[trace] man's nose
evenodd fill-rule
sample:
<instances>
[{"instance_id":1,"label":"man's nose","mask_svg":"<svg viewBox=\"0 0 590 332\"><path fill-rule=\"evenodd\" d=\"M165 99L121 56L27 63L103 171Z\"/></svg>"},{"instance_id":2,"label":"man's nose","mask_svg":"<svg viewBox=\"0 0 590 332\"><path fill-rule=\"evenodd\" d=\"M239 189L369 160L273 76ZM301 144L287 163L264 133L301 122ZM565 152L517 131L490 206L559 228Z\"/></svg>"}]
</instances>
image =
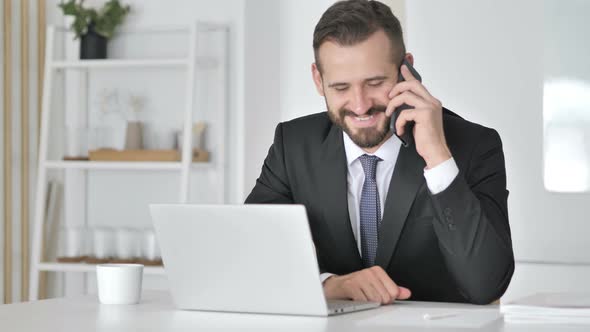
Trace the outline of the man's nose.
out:
<instances>
[{"instance_id":1,"label":"man's nose","mask_svg":"<svg viewBox=\"0 0 590 332\"><path fill-rule=\"evenodd\" d=\"M352 109L354 113L358 115L362 115L366 113L370 109L371 105L371 99L368 95L363 88L359 87L353 90L354 95L353 96L353 100Z\"/></svg>"}]
</instances>

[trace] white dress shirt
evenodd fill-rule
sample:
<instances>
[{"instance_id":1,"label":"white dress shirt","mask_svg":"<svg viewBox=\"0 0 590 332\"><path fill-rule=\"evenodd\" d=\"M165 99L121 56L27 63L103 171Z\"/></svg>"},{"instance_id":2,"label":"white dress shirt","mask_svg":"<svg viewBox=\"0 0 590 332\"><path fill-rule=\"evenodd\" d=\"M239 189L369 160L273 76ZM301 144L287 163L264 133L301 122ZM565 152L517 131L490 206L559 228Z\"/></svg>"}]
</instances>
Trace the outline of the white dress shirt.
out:
<instances>
[{"instance_id":1,"label":"white dress shirt","mask_svg":"<svg viewBox=\"0 0 590 332\"><path fill-rule=\"evenodd\" d=\"M396 136L392 136L388 139L372 154L366 152L354 143L350 137L345 133L343 133L345 151L347 160L347 194L349 215L354 236L356 240L359 252L362 256L361 246L360 229L360 213L359 209L361 194L365 176L362 166L358 158L364 154L375 155L381 159L377 164L376 175L377 187L379 195L381 214L383 218L385 203L396 162L401 146L401 141ZM432 194L437 194L443 191L450 185L457 175L459 171L454 159L451 158L431 169L424 169L424 174L427 186ZM322 282L334 274L328 273L322 273L320 276Z\"/></svg>"}]
</instances>

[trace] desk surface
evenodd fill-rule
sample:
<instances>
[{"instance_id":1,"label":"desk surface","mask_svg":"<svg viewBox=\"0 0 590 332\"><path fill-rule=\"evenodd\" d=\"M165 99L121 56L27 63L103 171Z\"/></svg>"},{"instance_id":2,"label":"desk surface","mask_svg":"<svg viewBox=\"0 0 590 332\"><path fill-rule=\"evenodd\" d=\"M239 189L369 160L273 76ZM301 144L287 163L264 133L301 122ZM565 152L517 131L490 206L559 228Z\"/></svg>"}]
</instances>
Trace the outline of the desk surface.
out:
<instances>
[{"instance_id":1,"label":"desk surface","mask_svg":"<svg viewBox=\"0 0 590 332\"><path fill-rule=\"evenodd\" d=\"M264 329L302 331L385 331L402 330L406 332L421 331L472 331L588 331L589 326L561 325L526 325L505 323L498 312L499 306L478 306L442 303L416 302L406 301L372 310L325 318L313 317L184 311L175 310L168 292L144 292L141 303L137 305L100 305L95 295L72 298L63 298L0 306L0 330L13 331L127 331L133 330L176 331L180 330L213 329L227 331L242 331L246 329ZM455 317L426 321L421 317L426 313L435 314L442 312L459 314Z\"/></svg>"}]
</instances>

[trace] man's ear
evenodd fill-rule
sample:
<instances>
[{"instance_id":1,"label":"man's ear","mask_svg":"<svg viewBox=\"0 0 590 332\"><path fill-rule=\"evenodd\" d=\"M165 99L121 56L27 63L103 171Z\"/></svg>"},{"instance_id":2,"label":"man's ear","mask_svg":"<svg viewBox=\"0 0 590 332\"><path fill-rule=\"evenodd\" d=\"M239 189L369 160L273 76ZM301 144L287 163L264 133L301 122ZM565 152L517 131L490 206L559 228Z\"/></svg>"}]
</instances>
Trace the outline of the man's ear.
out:
<instances>
[{"instance_id":1,"label":"man's ear","mask_svg":"<svg viewBox=\"0 0 590 332\"><path fill-rule=\"evenodd\" d=\"M408 52L407 54L406 52L405 58L413 67L414 65L414 59L413 54Z\"/></svg>"},{"instance_id":2,"label":"man's ear","mask_svg":"<svg viewBox=\"0 0 590 332\"><path fill-rule=\"evenodd\" d=\"M322 96L325 96L323 87L323 83L321 74L315 63L312 63L311 68L312 73L312 77L316 87L317 92Z\"/></svg>"}]
</instances>

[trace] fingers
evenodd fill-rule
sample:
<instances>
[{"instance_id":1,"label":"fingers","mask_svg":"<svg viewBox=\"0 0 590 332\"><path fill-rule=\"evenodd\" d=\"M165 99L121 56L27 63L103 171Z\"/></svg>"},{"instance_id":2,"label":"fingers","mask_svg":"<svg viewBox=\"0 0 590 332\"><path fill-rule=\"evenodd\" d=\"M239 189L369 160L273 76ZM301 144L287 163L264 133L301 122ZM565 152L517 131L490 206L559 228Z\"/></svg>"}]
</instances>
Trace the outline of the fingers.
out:
<instances>
[{"instance_id":1,"label":"fingers","mask_svg":"<svg viewBox=\"0 0 590 332\"><path fill-rule=\"evenodd\" d=\"M350 298L355 301L370 301L361 288L355 288L350 290L351 292L351 296Z\"/></svg>"},{"instance_id":2,"label":"fingers","mask_svg":"<svg viewBox=\"0 0 590 332\"><path fill-rule=\"evenodd\" d=\"M369 280L369 281L361 284L361 289L365 295L368 301L377 302L385 304L388 299L385 295L386 292L382 285L378 285L380 284L374 280Z\"/></svg>"},{"instance_id":3,"label":"fingers","mask_svg":"<svg viewBox=\"0 0 590 332\"><path fill-rule=\"evenodd\" d=\"M378 296L375 299L376 302L379 302L383 304L388 304L392 303L395 298L385 287L383 282L381 281L379 276L378 276L373 280L371 281L370 285L376 292Z\"/></svg>"},{"instance_id":4,"label":"fingers","mask_svg":"<svg viewBox=\"0 0 590 332\"><path fill-rule=\"evenodd\" d=\"M417 78L415 78L407 66L408 65L403 64L400 68L401 73L405 81L417 81Z\"/></svg>"},{"instance_id":5,"label":"fingers","mask_svg":"<svg viewBox=\"0 0 590 332\"><path fill-rule=\"evenodd\" d=\"M389 304L393 302L397 299L406 299L410 297L411 293L409 289L403 287L399 287L394 283L386 272L380 266L376 266L371 268L366 269L335 279L341 286L337 286L344 291L342 298L348 298L353 300L379 302L382 304Z\"/></svg>"},{"instance_id":6,"label":"fingers","mask_svg":"<svg viewBox=\"0 0 590 332\"><path fill-rule=\"evenodd\" d=\"M411 291L407 288L398 286L389 276L382 268L378 267L375 271L379 276L381 281L391 297L391 301L389 303L393 302L397 299L402 300L408 299L411 295Z\"/></svg>"},{"instance_id":7,"label":"fingers","mask_svg":"<svg viewBox=\"0 0 590 332\"><path fill-rule=\"evenodd\" d=\"M405 134L406 124L411 121L417 122L416 120L418 113L419 112L415 109L406 109L400 113L397 119L395 124L396 132L398 136L401 136Z\"/></svg>"},{"instance_id":8,"label":"fingers","mask_svg":"<svg viewBox=\"0 0 590 332\"><path fill-rule=\"evenodd\" d=\"M389 98L393 98L398 95L402 94L405 92L410 91L424 99L429 101L435 99L422 84L418 81L411 82L400 82L395 85L392 89L388 95Z\"/></svg>"},{"instance_id":9,"label":"fingers","mask_svg":"<svg viewBox=\"0 0 590 332\"><path fill-rule=\"evenodd\" d=\"M411 291L407 288L399 286L399 293L397 299L404 300L405 300L411 297Z\"/></svg>"},{"instance_id":10,"label":"fingers","mask_svg":"<svg viewBox=\"0 0 590 332\"><path fill-rule=\"evenodd\" d=\"M411 291L404 287L398 287L397 285L381 267L377 266L367 269L373 274L374 278L370 285L378 292L381 297L381 304L388 304L392 303L397 299L403 300L408 299L411 295ZM372 298L371 301L375 301Z\"/></svg>"},{"instance_id":11,"label":"fingers","mask_svg":"<svg viewBox=\"0 0 590 332\"><path fill-rule=\"evenodd\" d=\"M393 98L393 97L406 91L412 91L423 98L429 100L434 98L429 92L423 84L412 76L412 79L406 79L406 81L398 82L389 93L389 98ZM405 66L402 66L402 74L403 76ZM406 69L411 76L411 73Z\"/></svg>"},{"instance_id":12,"label":"fingers","mask_svg":"<svg viewBox=\"0 0 590 332\"><path fill-rule=\"evenodd\" d=\"M380 268L375 271L379 274L379 279L383 286L386 290L390 296L391 300L390 302L392 302L399 297L399 290L397 286L385 271L381 268Z\"/></svg>"},{"instance_id":13,"label":"fingers","mask_svg":"<svg viewBox=\"0 0 590 332\"><path fill-rule=\"evenodd\" d=\"M417 95L411 91L405 91L405 92L396 96L392 98L388 104L385 112L387 116L391 116L395 109L396 108L404 104L406 104L415 108L423 108L428 106L428 103L422 98Z\"/></svg>"}]
</instances>

